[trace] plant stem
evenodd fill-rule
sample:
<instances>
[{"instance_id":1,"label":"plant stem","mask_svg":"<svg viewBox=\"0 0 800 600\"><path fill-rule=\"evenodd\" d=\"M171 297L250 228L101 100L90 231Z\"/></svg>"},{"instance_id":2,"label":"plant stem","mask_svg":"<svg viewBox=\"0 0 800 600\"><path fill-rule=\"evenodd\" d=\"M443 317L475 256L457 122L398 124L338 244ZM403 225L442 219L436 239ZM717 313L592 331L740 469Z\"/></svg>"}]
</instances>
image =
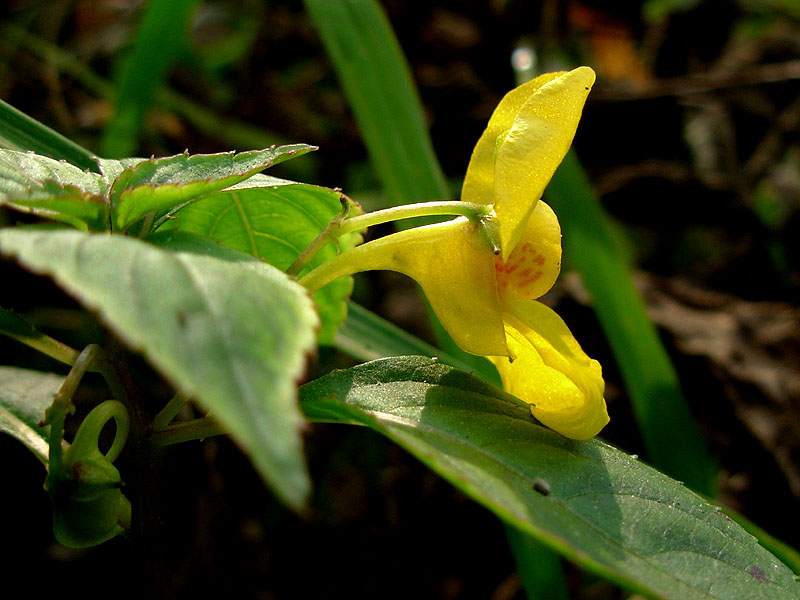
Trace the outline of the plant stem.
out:
<instances>
[{"instance_id":1,"label":"plant stem","mask_svg":"<svg viewBox=\"0 0 800 600\"><path fill-rule=\"evenodd\" d=\"M215 421L209 417L201 418L175 424L159 431L154 431L151 437L151 441L154 445L161 446L171 445L194 440L201 440L205 438L228 433Z\"/></svg>"},{"instance_id":2,"label":"plant stem","mask_svg":"<svg viewBox=\"0 0 800 600\"><path fill-rule=\"evenodd\" d=\"M351 200L342 193L339 198L342 205L342 211L332 219L320 233L286 270L286 274L292 276L296 276L313 258L327 243L334 241L342 235L339 231L342 223L348 215L353 204Z\"/></svg>"},{"instance_id":3,"label":"plant stem","mask_svg":"<svg viewBox=\"0 0 800 600\"><path fill-rule=\"evenodd\" d=\"M155 431L161 431L167 429L170 423L175 417L188 400L188 396L178 391L173 397L165 406L154 418L152 422L152 429Z\"/></svg>"},{"instance_id":4,"label":"plant stem","mask_svg":"<svg viewBox=\"0 0 800 600\"><path fill-rule=\"evenodd\" d=\"M49 472L48 479L53 481L63 478L62 470L63 470L62 460L63 450L62 445L66 415L74 412L74 406L72 402L72 398L84 375L94 361L101 350L99 346L93 344L86 347L77 357L74 361L70 371L45 414L45 421L50 424L49 455L48 454ZM55 484L50 487L55 488Z\"/></svg>"},{"instance_id":5,"label":"plant stem","mask_svg":"<svg viewBox=\"0 0 800 600\"><path fill-rule=\"evenodd\" d=\"M492 206L458 201L437 201L410 204L385 209L346 219L346 215L337 215L320 234L285 272L290 275L297 275L313 258L322 247L346 234L365 229L372 226L389 222L417 217L438 216L463 216L473 220L481 220L492 214Z\"/></svg>"}]
</instances>

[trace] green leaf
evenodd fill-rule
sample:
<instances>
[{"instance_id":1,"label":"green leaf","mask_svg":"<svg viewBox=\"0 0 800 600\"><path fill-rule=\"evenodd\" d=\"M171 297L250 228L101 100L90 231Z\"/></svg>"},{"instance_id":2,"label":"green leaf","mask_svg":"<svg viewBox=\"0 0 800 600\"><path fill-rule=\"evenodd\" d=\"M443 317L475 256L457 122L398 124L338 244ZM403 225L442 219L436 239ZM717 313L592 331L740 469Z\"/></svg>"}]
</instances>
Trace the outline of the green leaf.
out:
<instances>
[{"instance_id":1,"label":"green leaf","mask_svg":"<svg viewBox=\"0 0 800 600\"><path fill-rule=\"evenodd\" d=\"M154 239L161 247L125 236L89 234L72 230L48 231L15 228L0 231L0 248L32 271L48 275L90 309L96 310L113 331L133 348L142 352L175 386L201 403L249 454L259 472L285 502L298 509L305 503L310 485L305 466L299 429L304 421L296 404L295 382L303 372L306 353L312 349L317 318L305 290L276 269L248 255L187 235L169 231Z\"/></svg>"},{"instance_id":2,"label":"green leaf","mask_svg":"<svg viewBox=\"0 0 800 600\"><path fill-rule=\"evenodd\" d=\"M45 412L64 381L64 377L58 375L0 365L0 430L16 438L28 447L43 463L47 464L49 452L48 448L49 426L39 426L45 417Z\"/></svg>"},{"instance_id":3,"label":"green leaf","mask_svg":"<svg viewBox=\"0 0 800 600\"><path fill-rule=\"evenodd\" d=\"M333 217L341 212L340 193L330 189L258 175L223 192L212 195L182 209L172 224L179 230L210 238L220 243L260 258L284 271L317 236ZM333 282L315 293L314 297L321 320L321 327L318 337L321 343L332 343L337 326L344 320L346 313L345 301L352 291L352 278L347 277ZM336 255L337 251L333 244L328 244L311 262L312 268ZM358 234L350 234L339 239L339 246L343 251L361 241Z\"/></svg>"},{"instance_id":4,"label":"green leaf","mask_svg":"<svg viewBox=\"0 0 800 600\"><path fill-rule=\"evenodd\" d=\"M105 226L107 184L100 175L82 170L66 162L28 152L20 152L12 150L0 150L0 201L17 210L68 223L82 229L103 230Z\"/></svg>"},{"instance_id":5,"label":"green leaf","mask_svg":"<svg viewBox=\"0 0 800 600\"><path fill-rule=\"evenodd\" d=\"M224 189L244 180L268 167L311 151L316 148L301 143L263 150L238 153L230 152L207 155L190 155L186 153L169 157L140 161L120 171L113 182L110 194L113 231L123 232L131 225L149 213L173 210L191 201ZM111 161L104 161L104 167L111 173Z\"/></svg>"},{"instance_id":6,"label":"green leaf","mask_svg":"<svg viewBox=\"0 0 800 600\"><path fill-rule=\"evenodd\" d=\"M325 376L301 387L301 404L309 419L364 424L392 439L479 502L522 531L532 535L575 562L636 591L659 598L682 600L708 599L793 600L800 594L800 584L790 571L731 519L686 487L598 439L583 442L567 439L535 423L526 404L475 378L423 357L404 357L376 361Z\"/></svg>"}]
</instances>

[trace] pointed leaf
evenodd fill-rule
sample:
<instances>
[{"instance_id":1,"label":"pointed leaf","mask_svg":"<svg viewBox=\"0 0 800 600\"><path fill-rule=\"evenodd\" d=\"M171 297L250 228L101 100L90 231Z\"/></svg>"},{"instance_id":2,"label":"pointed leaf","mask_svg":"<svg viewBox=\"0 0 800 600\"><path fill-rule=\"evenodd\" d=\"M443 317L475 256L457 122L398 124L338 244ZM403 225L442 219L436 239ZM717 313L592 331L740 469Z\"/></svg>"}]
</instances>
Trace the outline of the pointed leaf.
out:
<instances>
[{"instance_id":1,"label":"pointed leaf","mask_svg":"<svg viewBox=\"0 0 800 600\"><path fill-rule=\"evenodd\" d=\"M223 192L210 196L180 210L173 225L179 230L204 236L262 259L284 271L341 210L340 193L334 190L258 175ZM346 314L345 302L352 290L352 278L347 277L335 281L316 292L314 297L322 323L318 337L321 343L332 344L336 328L344 319ZM328 244L311 262L312 268L336 255L337 251L333 244ZM358 234L350 234L339 239L339 246L343 251L361 241Z\"/></svg>"},{"instance_id":2,"label":"pointed leaf","mask_svg":"<svg viewBox=\"0 0 800 600\"><path fill-rule=\"evenodd\" d=\"M65 377L50 373L46 373L7 366L0 366L0 430L16 438L28 447L43 463L47 463L49 453L48 448L49 426L39 426L45 417L45 413L62 384Z\"/></svg>"},{"instance_id":3,"label":"pointed leaf","mask_svg":"<svg viewBox=\"0 0 800 600\"><path fill-rule=\"evenodd\" d=\"M105 198L108 188L100 175L82 170L68 163L32 153L0 149L0 201L17 210L68 223L82 229L101 230L105 228L106 203Z\"/></svg>"},{"instance_id":4,"label":"pointed leaf","mask_svg":"<svg viewBox=\"0 0 800 600\"><path fill-rule=\"evenodd\" d=\"M790 600L800 597L800 583L790 570L758 544L757 540L713 506L679 483L597 439L582 441L569 440L535 423L525 403L462 372L422 357L404 357L376 361L327 375L300 388L302 405L309 419L365 424L395 441L493 512L577 563L632 589L655 597L679 600L737 599Z\"/></svg>"},{"instance_id":5,"label":"pointed leaf","mask_svg":"<svg viewBox=\"0 0 800 600\"><path fill-rule=\"evenodd\" d=\"M207 155L190 155L186 153L170 157L142 161L121 171L114 180L111 190L112 224L114 231L122 232L135 222L149 213L167 210L180 206L190 201L224 189L246 179L268 167L311 151L316 147L300 144L294 144L265 150L236 153L231 152Z\"/></svg>"},{"instance_id":6,"label":"pointed leaf","mask_svg":"<svg viewBox=\"0 0 800 600\"><path fill-rule=\"evenodd\" d=\"M0 249L16 258L30 270L52 276L54 280L88 307L97 310L108 325L130 346L142 352L174 385L200 402L226 428L251 457L262 476L285 502L298 509L305 502L310 484L306 473L299 430L303 419L296 405L295 381L304 369L304 355L312 348L317 319L305 290L274 268L243 253L173 231L156 239L164 248L125 236L88 234L75 231L48 231L14 228L0 231Z\"/></svg>"}]
</instances>

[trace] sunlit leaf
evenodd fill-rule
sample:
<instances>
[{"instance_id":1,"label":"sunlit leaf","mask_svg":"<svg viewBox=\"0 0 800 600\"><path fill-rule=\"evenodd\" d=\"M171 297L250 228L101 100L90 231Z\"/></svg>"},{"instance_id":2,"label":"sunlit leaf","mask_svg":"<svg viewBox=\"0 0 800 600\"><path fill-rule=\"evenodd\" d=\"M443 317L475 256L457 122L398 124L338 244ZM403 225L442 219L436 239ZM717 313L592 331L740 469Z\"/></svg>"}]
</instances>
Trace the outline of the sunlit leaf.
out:
<instances>
[{"instance_id":1,"label":"sunlit leaf","mask_svg":"<svg viewBox=\"0 0 800 600\"><path fill-rule=\"evenodd\" d=\"M204 155L190 155L186 153L169 157L140 161L119 171L114 180L110 191L112 227L114 231L122 232L147 214L175 209L191 201L224 189L246 179L268 167L314 150L314 147L303 144L295 144L270 149L237 153L232 152ZM112 170L111 161L105 161L105 169Z\"/></svg>"}]
</instances>

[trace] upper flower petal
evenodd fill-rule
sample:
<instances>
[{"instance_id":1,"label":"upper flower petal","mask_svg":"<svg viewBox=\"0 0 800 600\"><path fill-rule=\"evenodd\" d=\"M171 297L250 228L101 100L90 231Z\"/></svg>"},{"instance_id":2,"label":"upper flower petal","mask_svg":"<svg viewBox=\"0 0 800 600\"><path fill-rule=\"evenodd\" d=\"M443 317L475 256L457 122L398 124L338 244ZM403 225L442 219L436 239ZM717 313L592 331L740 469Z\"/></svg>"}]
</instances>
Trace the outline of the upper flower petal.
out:
<instances>
[{"instance_id":1,"label":"upper flower petal","mask_svg":"<svg viewBox=\"0 0 800 600\"><path fill-rule=\"evenodd\" d=\"M507 260L523 232L527 221L550 179L572 143L586 98L595 80L595 73L588 67L580 67L569 72L545 74L509 92L499 105L474 150L467 172L462 192L462 200L493 205L498 218L500 242L503 259Z\"/></svg>"},{"instance_id":2,"label":"upper flower petal","mask_svg":"<svg viewBox=\"0 0 800 600\"><path fill-rule=\"evenodd\" d=\"M490 357L500 373L505 389L510 393L531 404L531 413L543 424L567 437L575 439L589 439L598 433L609 421L603 396L604 384L600 364L585 354L561 318L553 311L539 302L513 298L504 315L508 347L512 360L504 357Z\"/></svg>"},{"instance_id":3,"label":"upper flower petal","mask_svg":"<svg viewBox=\"0 0 800 600\"><path fill-rule=\"evenodd\" d=\"M497 139L512 128L516 115L529 98L545 84L565 74L564 72L555 72L541 75L530 81L509 91L501 100L491 116L486 128L474 148L464 180L461 197L462 201L491 205L494 201L495 155L497 151Z\"/></svg>"}]
</instances>

